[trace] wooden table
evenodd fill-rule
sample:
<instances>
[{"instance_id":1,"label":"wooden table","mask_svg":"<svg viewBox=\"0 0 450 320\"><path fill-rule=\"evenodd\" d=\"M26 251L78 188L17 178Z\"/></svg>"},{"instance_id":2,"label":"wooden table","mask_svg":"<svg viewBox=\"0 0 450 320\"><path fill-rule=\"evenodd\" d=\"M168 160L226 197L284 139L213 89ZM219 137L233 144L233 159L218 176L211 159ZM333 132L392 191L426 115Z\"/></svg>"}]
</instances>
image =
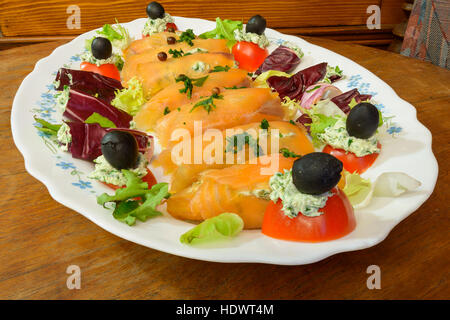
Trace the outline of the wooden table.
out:
<instances>
[{"instance_id":1,"label":"wooden table","mask_svg":"<svg viewBox=\"0 0 450 320\"><path fill-rule=\"evenodd\" d=\"M380 50L326 40L309 38L307 40L344 55L369 69L390 85L399 95L417 107L419 120L433 133L433 150L439 162L440 173L436 188L430 199L418 210L397 226L381 244L366 250L338 254L315 264L303 266L279 266L259 264L222 264L192 260L167 254L134 244L108 233L79 214L59 204L50 197L44 185L29 175L24 168L23 158L14 145L10 129L10 111L13 98L22 80L32 69L37 60L48 55L63 42L54 42L12 49L0 52L0 180L0 299L9 299L242 299L434 299L450 298L448 272L450 263L448 206L449 194L450 86L450 71L422 62ZM79 265L82 271L81 290L69 290L66 286L68 265ZM366 287L367 267L374 264L381 268L381 290L370 290Z\"/></svg>"}]
</instances>

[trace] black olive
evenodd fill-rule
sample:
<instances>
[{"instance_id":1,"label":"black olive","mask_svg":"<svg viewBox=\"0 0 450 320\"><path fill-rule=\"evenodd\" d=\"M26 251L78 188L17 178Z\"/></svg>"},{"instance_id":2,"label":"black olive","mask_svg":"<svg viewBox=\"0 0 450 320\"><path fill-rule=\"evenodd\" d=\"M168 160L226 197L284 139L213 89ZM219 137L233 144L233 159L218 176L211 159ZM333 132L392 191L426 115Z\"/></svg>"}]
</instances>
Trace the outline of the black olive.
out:
<instances>
[{"instance_id":1,"label":"black olive","mask_svg":"<svg viewBox=\"0 0 450 320\"><path fill-rule=\"evenodd\" d=\"M164 7L159 3L155 1L152 1L154 2L149 3L146 9L147 14L151 19L164 18L165 12Z\"/></svg>"},{"instance_id":2,"label":"black olive","mask_svg":"<svg viewBox=\"0 0 450 320\"><path fill-rule=\"evenodd\" d=\"M112 166L118 170L125 169L134 168L137 163L139 153L138 152L138 145L135 137L131 133L123 131L116 130L107 133L103 137L101 141L101 150L103 155L108 162Z\"/></svg>"},{"instance_id":3,"label":"black olive","mask_svg":"<svg viewBox=\"0 0 450 320\"><path fill-rule=\"evenodd\" d=\"M370 103L365 102L361 102L351 109L346 121L346 125L347 131L349 135L357 138L366 139L370 138L376 131L378 127L379 123L379 114L378 110L375 106Z\"/></svg>"},{"instance_id":4,"label":"black olive","mask_svg":"<svg viewBox=\"0 0 450 320\"><path fill-rule=\"evenodd\" d=\"M111 43L108 39L101 37L96 37L92 42L91 47L91 51L93 56L97 59L107 59L111 57L112 51L112 47Z\"/></svg>"},{"instance_id":5,"label":"black olive","mask_svg":"<svg viewBox=\"0 0 450 320\"><path fill-rule=\"evenodd\" d=\"M266 21L263 17L259 15L255 15L249 19L246 25L246 32L255 33L259 35L263 34L266 28Z\"/></svg>"},{"instance_id":6,"label":"black olive","mask_svg":"<svg viewBox=\"0 0 450 320\"><path fill-rule=\"evenodd\" d=\"M317 195L322 194L330 190L337 185L341 177L341 173L343 169L343 163L332 155L321 152L312 152L296 160L293 165L292 172L293 183L299 191L306 194Z\"/></svg>"}]
</instances>

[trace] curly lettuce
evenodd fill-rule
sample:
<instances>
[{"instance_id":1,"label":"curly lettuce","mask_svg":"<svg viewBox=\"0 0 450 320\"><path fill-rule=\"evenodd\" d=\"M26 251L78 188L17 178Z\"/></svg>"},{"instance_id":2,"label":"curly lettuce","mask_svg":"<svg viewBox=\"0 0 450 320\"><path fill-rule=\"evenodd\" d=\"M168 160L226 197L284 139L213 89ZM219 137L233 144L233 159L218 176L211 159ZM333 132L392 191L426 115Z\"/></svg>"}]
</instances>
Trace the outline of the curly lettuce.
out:
<instances>
[{"instance_id":1,"label":"curly lettuce","mask_svg":"<svg viewBox=\"0 0 450 320\"><path fill-rule=\"evenodd\" d=\"M113 213L114 218L131 226L136 223L136 219L143 222L150 218L162 215L156 208L162 201L170 196L167 183L159 183L154 185L149 189L147 183L142 181L136 174L128 170L121 170L127 180L126 187L117 189L114 195L109 195L105 193L97 197L97 203L103 206L108 203L115 203L115 207Z\"/></svg>"},{"instance_id":2,"label":"curly lettuce","mask_svg":"<svg viewBox=\"0 0 450 320\"><path fill-rule=\"evenodd\" d=\"M198 38L205 39L228 39L227 45L231 48L236 42L234 31L237 30L242 30L243 26L243 21L235 21L227 19L223 20L218 17L216 19L216 28L210 31L200 34Z\"/></svg>"},{"instance_id":3,"label":"curly lettuce","mask_svg":"<svg viewBox=\"0 0 450 320\"><path fill-rule=\"evenodd\" d=\"M111 42L112 46L121 50L125 49L130 44L131 40L128 30L116 21L117 24L112 26L108 24L104 25L101 30L95 32L100 36L106 38ZM85 46L86 50L90 51L92 41L95 37L85 40Z\"/></svg>"},{"instance_id":4,"label":"curly lettuce","mask_svg":"<svg viewBox=\"0 0 450 320\"><path fill-rule=\"evenodd\" d=\"M144 97L144 92L142 87L142 83L135 77L134 77L127 82L127 87L121 90L116 91L115 98L111 101L111 105L117 108L126 112L131 115L135 116L142 106L146 101Z\"/></svg>"}]
</instances>

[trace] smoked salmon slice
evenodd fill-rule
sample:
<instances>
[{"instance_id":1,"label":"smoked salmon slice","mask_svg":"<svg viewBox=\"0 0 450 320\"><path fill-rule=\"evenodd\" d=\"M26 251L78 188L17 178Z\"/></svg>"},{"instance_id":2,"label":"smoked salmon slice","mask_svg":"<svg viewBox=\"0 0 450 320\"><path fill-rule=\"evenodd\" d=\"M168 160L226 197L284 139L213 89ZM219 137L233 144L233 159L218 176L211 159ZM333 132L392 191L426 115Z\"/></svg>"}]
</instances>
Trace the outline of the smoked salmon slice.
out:
<instances>
[{"instance_id":1,"label":"smoked salmon slice","mask_svg":"<svg viewBox=\"0 0 450 320\"><path fill-rule=\"evenodd\" d=\"M220 39L193 39L193 46L191 46L185 42L177 42L171 45L167 44L159 47L151 48L134 55L128 56L125 60L121 75L123 79L128 79L134 76L138 65L143 63L159 61L158 57L158 53L163 52L167 54L168 59L172 59L172 55L169 52L170 49L175 50L182 50L185 54L189 53L193 54L201 52L211 52L216 53L220 52L227 53L231 53L226 44L228 40Z\"/></svg>"},{"instance_id":2,"label":"smoked salmon slice","mask_svg":"<svg viewBox=\"0 0 450 320\"><path fill-rule=\"evenodd\" d=\"M179 40L179 36L175 33L165 32L157 33L150 36L139 39L131 42L129 46L123 51L124 59L128 59L132 55L138 54L147 50L160 47L168 44L166 39L169 37L173 37L177 40Z\"/></svg>"},{"instance_id":3,"label":"smoked salmon slice","mask_svg":"<svg viewBox=\"0 0 450 320\"><path fill-rule=\"evenodd\" d=\"M216 152L208 152L216 142L215 140L205 141L206 135L200 147L196 145L193 138L190 142L190 157L186 163L178 162L176 158L172 159L172 149L163 150L153 162L153 166L161 166L164 170L165 174L172 174L170 188L170 193L176 193L186 188L196 181L201 172L210 169L216 169L228 167L237 163L244 163L259 156L279 153L283 148L298 155L303 155L314 152L314 147L308 138L305 130L297 125L284 121L270 121L268 124L268 131L260 130L261 123L257 122L231 128L222 131L220 136L222 141L216 145L221 149L217 151L220 157L216 157ZM235 137L247 133L256 143L248 143L239 151L235 149L234 142ZM196 152L200 161L194 162ZM278 139L277 144L271 140L274 138ZM230 161L227 161L227 157L231 156Z\"/></svg>"},{"instance_id":4,"label":"smoked salmon slice","mask_svg":"<svg viewBox=\"0 0 450 320\"><path fill-rule=\"evenodd\" d=\"M211 99L212 95L202 98L196 103L190 103L176 109L158 120L155 128L155 132L162 147L166 148L174 145L182 139L181 136L172 140L172 134L176 134L185 132L190 135L189 139L193 136L195 127L201 125L201 132L213 128L221 130L243 124L254 122L259 122L264 119L269 120L282 120L285 112L281 105L278 95L267 88L245 88L241 89L227 89L220 93L219 98L215 98ZM212 101L213 105L209 104L207 100ZM177 129L186 129L178 131L174 132Z\"/></svg>"},{"instance_id":5,"label":"smoked salmon slice","mask_svg":"<svg viewBox=\"0 0 450 320\"><path fill-rule=\"evenodd\" d=\"M170 58L163 62L159 61L138 64L136 68L136 73L132 75L137 77L142 82L144 93L147 97L151 97L169 85L176 83L175 79L181 74L183 74L190 78L198 78L206 75L217 66L228 67L232 68L235 64L232 54L226 53L197 53L176 58ZM131 77L131 75L126 75L121 79L126 83Z\"/></svg>"},{"instance_id":6,"label":"smoked salmon slice","mask_svg":"<svg viewBox=\"0 0 450 320\"><path fill-rule=\"evenodd\" d=\"M216 87L222 90L228 87L249 87L252 81L248 76L246 71L241 69L231 69L227 72L214 72L207 75L208 77L202 86L198 87L194 85L190 99L186 93L179 92L184 88L184 83L181 82L170 85L159 92L148 101L134 118L137 128L143 131L153 130L158 119L164 116L164 114L172 111L182 106L191 102L196 102L202 96L206 96L211 94L211 90Z\"/></svg>"},{"instance_id":7,"label":"smoked salmon slice","mask_svg":"<svg viewBox=\"0 0 450 320\"><path fill-rule=\"evenodd\" d=\"M271 176L277 172L281 172L285 169L291 168L295 158L287 158L279 154L260 157L261 162L270 164L237 164L233 166L221 169L208 170L201 173L199 181L195 183L191 186L171 196L167 202L167 212L177 219L196 221L201 221L218 215L224 212L232 212L237 214L244 220L244 229L253 229L261 227L262 221L266 208L269 203L268 197L269 187L268 183ZM260 173L263 168L267 170L264 175Z\"/></svg>"}]
</instances>

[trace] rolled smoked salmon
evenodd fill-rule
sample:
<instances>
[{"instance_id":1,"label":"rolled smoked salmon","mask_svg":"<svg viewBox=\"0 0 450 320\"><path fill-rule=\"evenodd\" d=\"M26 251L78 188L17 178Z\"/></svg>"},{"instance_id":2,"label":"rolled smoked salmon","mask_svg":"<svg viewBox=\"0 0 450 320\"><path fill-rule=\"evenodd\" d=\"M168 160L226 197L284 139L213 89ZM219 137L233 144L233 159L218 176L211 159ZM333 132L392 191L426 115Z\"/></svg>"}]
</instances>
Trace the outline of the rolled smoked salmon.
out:
<instances>
[{"instance_id":1,"label":"rolled smoked salmon","mask_svg":"<svg viewBox=\"0 0 450 320\"><path fill-rule=\"evenodd\" d=\"M159 61L138 64L136 68L136 73L132 75L142 81L144 93L147 97L151 97L169 85L176 83L175 79L182 73L190 78L198 78L207 75L215 66L229 67L233 67L235 63L232 54L224 53L197 53L176 58L170 58L163 62ZM126 83L132 76L124 74L122 80Z\"/></svg>"},{"instance_id":2,"label":"rolled smoked salmon","mask_svg":"<svg viewBox=\"0 0 450 320\"><path fill-rule=\"evenodd\" d=\"M260 228L265 211L268 204L267 193L269 189L268 183L270 178L274 173L283 171L283 169L290 169L295 159L293 158L286 158L280 154L272 154L274 155L260 157L264 161L278 161L278 167L271 170L269 175L261 175L261 168L269 169L270 165L254 164L239 164L222 169L218 169L208 170L201 173L199 182L194 183L191 187L185 189L171 196L167 202L167 210L173 217L184 220L201 221L218 215L224 212L232 212L238 214L244 221L244 228L249 229Z\"/></svg>"},{"instance_id":3,"label":"rolled smoked salmon","mask_svg":"<svg viewBox=\"0 0 450 320\"><path fill-rule=\"evenodd\" d=\"M172 149L167 149L161 152L153 162L154 166L162 166L166 174L172 173L170 188L170 193L176 193L189 186L197 180L200 172L210 169L216 169L228 167L237 163L244 163L250 159L263 155L268 155L274 153L279 153L280 149L284 148L298 155L303 155L314 152L314 148L303 128L285 121L270 121L268 132L260 131L261 122L252 123L227 129L221 132L222 141L218 146L223 147L219 150L221 156L216 158L216 154L208 151L215 141L203 141L200 148L196 149L194 138L190 143L191 149L189 163L178 163L172 160ZM234 143L233 139L235 135L246 132L253 138L253 142L258 140L258 145L252 145L246 144L244 148L238 152L233 152L233 162L229 161L227 165L226 157L230 155L230 143ZM272 150L272 137L278 138L278 144L273 146L278 149ZM194 163L195 153L198 153L201 163ZM255 147L262 149L256 153ZM279 130L276 135L274 129Z\"/></svg>"},{"instance_id":4,"label":"rolled smoked salmon","mask_svg":"<svg viewBox=\"0 0 450 320\"><path fill-rule=\"evenodd\" d=\"M254 122L259 122L264 119L269 120L282 120L285 112L281 105L278 95L267 88L245 88L241 89L231 89L220 92L220 99L213 99L214 105L209 112L202 106L195 107L196 103L192 103L183 106L164 116L158 120L155 130L161 145L164 149L175 144L180 140L172 140L172 135L176 129L185 129L193 138L194 130L194 125L201 123L202 128L202 132L210 128L213 128L221 130L243 124ZM205 97L197 103L209 98Z\"/></svg>"},{"instance_id":5,"label":"rolled smoked salmon","mask_svg":"<svg viewBox=\"0 0 450 320\"><path fill-rule=\"evenodd\" d=\"M193 46L191 46L185 42L177 42L171 45L166 44L162 46L149 49L127 57L124 61L124 65L121 74L122 79L129 79L135 75L138 65L144 63L159 61L158 57L158 53L163 52L167 54L169 60L172 56L169 52L170 49L175 50L182 50L185 54L189 52L193 54L201 52L197 50L203 50L208 52L217 53L221 52L226 53L231 53L226 44L227 40L221 39L193 39Z\"/></svg>"},{"instance_id":6,"label":"rolled smoked salmon","mask_svg":"<svg viewBox=\"0 0 450 320\"><path fill-rule=\"evenodd\" d=\"M134 119L139 130L146 131L153 130L157 120L164 116L165 113L175 110L180 107L191 102L196 102L202 96L210 95L213 88L217 87L222 90L226 87L250 87L252 80L247 76L247 71L240 69L231 69L227 72L216 72L208 74L208 77L201 87L194 86L190 100L186 93L181 93L180 90L184 88L184 83L181 82L170 85L159 92L144 105Z\"/></svg>"}]
</instances>

